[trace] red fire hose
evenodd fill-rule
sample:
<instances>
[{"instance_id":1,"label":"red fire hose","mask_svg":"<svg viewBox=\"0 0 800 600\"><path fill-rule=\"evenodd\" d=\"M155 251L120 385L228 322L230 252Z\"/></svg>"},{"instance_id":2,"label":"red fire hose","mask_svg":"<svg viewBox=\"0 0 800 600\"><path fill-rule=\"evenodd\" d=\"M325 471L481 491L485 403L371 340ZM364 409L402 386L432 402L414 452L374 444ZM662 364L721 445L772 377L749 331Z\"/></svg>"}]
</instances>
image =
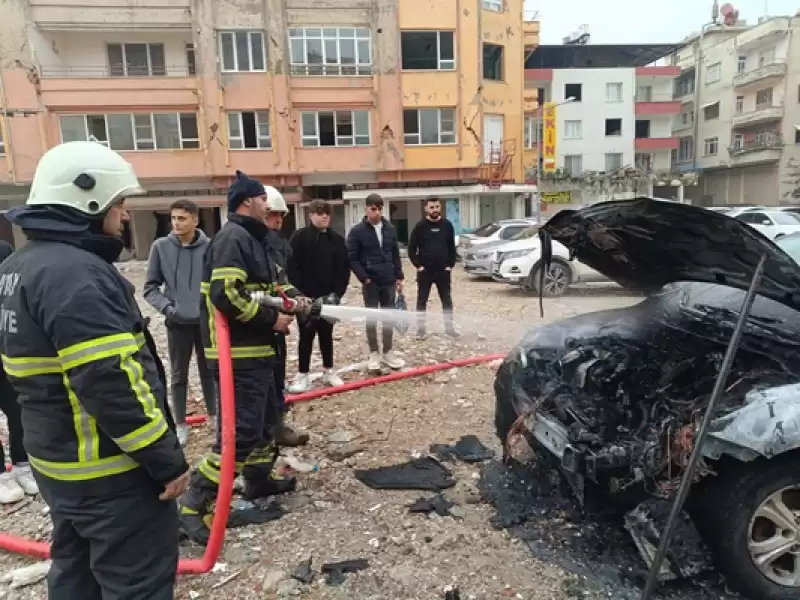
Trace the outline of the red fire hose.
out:
<instances>
[{"instance_id":1,"label":"red fire hose","mask_svg":"<svg viewBox=\"0 0 800 600\"><path fill-rule=\"evenodd\" d=\"M230 333L227 321L221 313L216 312L216 325L219 354L221 421L222 430L221 468L216 509L211 527L209 542L201 559L181 559L178 568L178 574L200 574L209 572L214 566L222 550L233 492L235 469L235 409L234 386L230 345ZM458 367L474 365L505 358L506 354L490 354L428 365L386 375L349 382L341 386L324 388L300 394L286 396L286 402L304 402L318 398L432 373ZM47 542L34 541L19 536L0 533L0 550L41 559L49 559L50 547ZM198 424L208 420L205 415L187 417L187 423Z\"/></svg>"}]
</instances>

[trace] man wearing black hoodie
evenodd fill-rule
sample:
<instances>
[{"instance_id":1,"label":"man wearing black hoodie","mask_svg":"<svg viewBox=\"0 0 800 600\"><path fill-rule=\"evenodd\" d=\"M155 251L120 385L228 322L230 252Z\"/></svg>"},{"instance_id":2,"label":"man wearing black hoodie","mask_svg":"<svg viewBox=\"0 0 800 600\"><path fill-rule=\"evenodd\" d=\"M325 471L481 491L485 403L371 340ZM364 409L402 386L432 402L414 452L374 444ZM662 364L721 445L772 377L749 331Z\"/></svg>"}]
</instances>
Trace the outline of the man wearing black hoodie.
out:
<instances>
[{"instance_id":1,"label":"man wearing black hoodie","mask_svg":"<svg viewBox=\"0 0 800 600\"><path fill-rule=\"evenodd\" d=\"M424 315L432 286L436 285L444 312L445 328L446 333L455 339L459 335L453 326L452 308L451 273L456 261L455 232L452 223L442 216L442 206L439 197L429 197L425 204L425 217L416 224L410 235L408 249L409 259L417 270L417 310L419 315L418 328L418 338L424 338L426 333L426 321Z\"/></svg>"}]
</instances>

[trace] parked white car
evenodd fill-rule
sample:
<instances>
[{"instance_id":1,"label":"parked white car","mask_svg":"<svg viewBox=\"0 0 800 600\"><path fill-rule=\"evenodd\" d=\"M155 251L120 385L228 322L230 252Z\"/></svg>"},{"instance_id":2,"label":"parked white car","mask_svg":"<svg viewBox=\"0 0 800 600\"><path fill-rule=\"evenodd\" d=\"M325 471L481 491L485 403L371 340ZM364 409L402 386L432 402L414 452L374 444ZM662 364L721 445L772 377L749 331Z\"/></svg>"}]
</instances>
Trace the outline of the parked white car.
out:
<instances>
[{"instance_id":1,"label":"parked white car","mask_svg":"<svg viewBox=\"0 0 800 600\"><path fill-rule=\"evenodd\" d=\"M510 240L519 233L537 223L536 219L510 219L495 221L484 225L470 233L464 233L460 234L457 248L457 252L459 259L463 259L467 252L483 245L498 241Z\"/></svg>"},{"instance_id":2,"label":"parked white car","mask_svg":"<svg viewBox=\"0 0 800 600\"><path fill-rule=\"evenodd\" d=\"M519 286L526 290L538 292L541 255L541 246L538 236L517 240L496 249L496 254L492 267L492 280ZM553 241L552 246L553 255L549 273L545 274L543 296L559 296L564 294L569 286L580 281L609 281L606 277L578 261L569 261L569 251L560 243Z\"/></svg>"},{"instance_id":3,"label":"parked white car","mask_svg":"<svg viewBox=\"0 0 800 600\"><path fill-rule=\"evenodd\" d=\"M770 239L774 240L786 235L800 232L800 220L793 213L778 210L752 209L735 215L735 218L746 223Z\"/></svg>"}]
</instances>

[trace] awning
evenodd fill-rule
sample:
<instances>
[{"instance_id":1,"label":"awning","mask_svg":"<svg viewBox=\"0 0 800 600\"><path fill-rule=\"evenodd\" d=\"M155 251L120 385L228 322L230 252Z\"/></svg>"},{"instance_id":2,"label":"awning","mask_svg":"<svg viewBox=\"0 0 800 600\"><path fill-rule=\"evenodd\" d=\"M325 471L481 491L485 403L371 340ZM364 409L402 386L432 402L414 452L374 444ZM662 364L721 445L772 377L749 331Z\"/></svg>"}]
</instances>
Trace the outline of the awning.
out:
<instances>
[{"instance_id":1,"label":"awning","mask_svg":"<svg viewBox=\"0 0 800 600\"><path fill-rule=\"evenodd\" d=\"M343 200L363 200L371 194L378 194L386 201L415 200L435 196L444 198L464 195L481 194L524 193L537 193L537 186L528 184L504 184L498 187L494 187L478 184L477 185L424 187L394 188L355 190L343 191Z\"/></svg>"},{"instance_id":2,"label":"awning","mask_svg":"<svg viewBox=\"0 0 800 600\"><path fill-rule=\"evenodd\" d=\"M703 109L705 109L718 104L721 101L717 100L705 104L700 107Z\"/></svg>"}]
</instances>

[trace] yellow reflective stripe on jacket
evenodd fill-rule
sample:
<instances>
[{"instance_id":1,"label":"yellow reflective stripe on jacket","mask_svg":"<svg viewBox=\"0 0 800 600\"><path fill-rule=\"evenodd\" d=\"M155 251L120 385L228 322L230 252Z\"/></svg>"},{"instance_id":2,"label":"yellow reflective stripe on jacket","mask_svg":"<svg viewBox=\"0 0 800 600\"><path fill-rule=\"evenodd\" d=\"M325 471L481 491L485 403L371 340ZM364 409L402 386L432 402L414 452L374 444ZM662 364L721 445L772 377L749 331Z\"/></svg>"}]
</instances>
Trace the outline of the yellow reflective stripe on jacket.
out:
<instances>
[{"instance_id":1,"label":"yellow reflective stripe on jacket","mask_svg":"<svg viewBox=\"0 0 800 600\"><path fill-rule=\"evenodd\" d=\"M231 348L231 353L232 359L243 359L262 358L275 356L275 349L271 346L240 346ZM206 358L216 360L219 358L219 353L217 348L205 348L204 351Z\"/></svg>"},{"instance_id":2,"label":"yellow reflective stripe on jacket","mask_svg":"<svg viewBox=\"0 0 800 600\"><path fill-rule=\"evenodd\" d=\"M168 427L162 412L158 407L151 389L144 376L144 370L141 364L131 356L124 356L121 361L121 368L128 376L131 388L142 406L143 412L148 419L148 423L120 438L113 438L115 442L124 452L133 452L148 446L156 441L167 431Z\"/></svg>"},{"instance_id":3,"label":"yellow reflective stripe on jacket","mask_svg":"<svg viewBox=\"0 0 800 600\"><path fill-rule=\"evenodd\" d=\"M130 471L139 467L138 463L125 454L84 462L56 462L43 460L32 456L28 457L30 465L41 474L50 478L63 481L83 481L97 479L116 475Z\"/></svg>"},{"instance_id":4,"label":"yellow reflective stripe on jacket","mask_svg":"<svg viewBox=\"0 0 800 600\"><path fill-rule=\"evenodd\" d=\"M256 314L258 310L258 303L253 299L249 299L241 295L236 287L237 282L247 282L247 273L242 269L231 267L219 267L213 269L211 274L210 281L222 281L225 295L228 300L239 312L237 320L244 322L251 320Z\"/></svg>"},{"instance_id":5,"label":"yellow reflective stripe on jacket","mask_svg":"<svg viewBox=\"0 0 800 600\"><path fill-rule=\"evenodd\" d=\"M245 270L234 267L219 267L213 269L210 278L211 281L220 280L232 280L245 282L248 278Z\"/></svg>"},{"instance_id":6,"label":"yellow reflective stripe on jacket","mask_svg":"<svg viewBox=\"0 0 800 600\"><path fill-rule=\"evenodd\" d=\"M22 378L40 375L51 374L59 375L63 373L61 362L57 357L9 357L2 354L2 362L4 370L8 376L18 378Z\"/></svg>"},{"instance_id":7,"label":"yellow reflective stripe on jacket","mask_svg":"<svg viewBox=\"0 0 800 600\"><path fill-rule=\"evenodd\" d=\"M95 419L83 408L70 384L67 374L63 373L62 377L64 386L69 400L73 415L73 423L76 435L78 450L78 463L89 463L99 458L99 438Z\"/></svg>"},{"instance_id":8,"label":"yellow reflective stripe on jacket","mask_svg":"<svg viewBox=\"0 0 800 600\"><path fill-rule=\"evenodd\" d=\"M65 371L92 362L114 356L123 356L130 355L138 351L139 347L134 336L129 333L121 333L101 337L79 343L58 351L58 356L62 362L62 366Z\"/></svg>"}]
</instances>

